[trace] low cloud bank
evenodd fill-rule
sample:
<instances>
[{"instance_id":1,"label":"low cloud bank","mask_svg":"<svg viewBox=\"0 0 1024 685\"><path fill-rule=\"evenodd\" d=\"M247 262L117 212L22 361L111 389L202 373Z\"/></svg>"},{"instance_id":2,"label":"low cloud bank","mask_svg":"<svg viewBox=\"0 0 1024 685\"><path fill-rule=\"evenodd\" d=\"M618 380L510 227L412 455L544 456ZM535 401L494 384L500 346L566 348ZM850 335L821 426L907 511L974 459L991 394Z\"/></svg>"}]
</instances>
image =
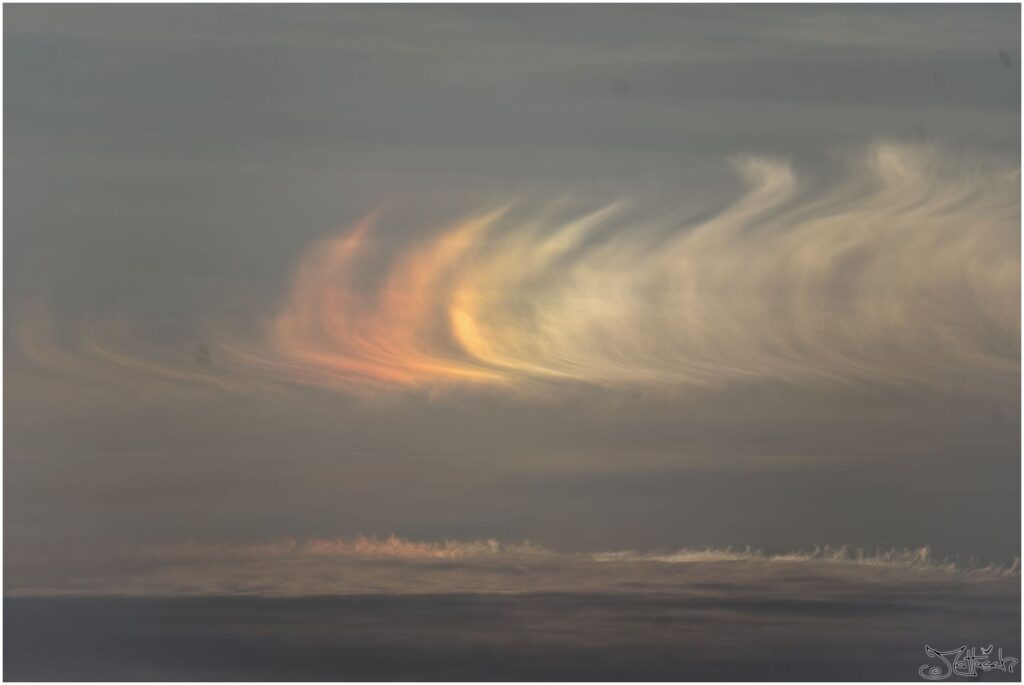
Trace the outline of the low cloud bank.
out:
<instances>
[{"instance_id":1,"label":"low cloud bank","mask_svg":"<svg viewBox=\"0 0 1024 685\"><path fill-rule=\"evenodd\" d=\"M877 588L907 589L946 586L970 586L1003 592L1019 592L1019 563L982 565L933 558L927 548L871 551L845 547L823 547L804 552L769 554L750 549L709 548L659 552L620 551L589 553L561 553L529 543L505 543L494 540L421 542L396 537L362 538L289 540L263 544L188 544L125 548L112 553L48 554L8 554L5 594L11 596L75 595L174 596L233 595L286 596L373 594L500 593L558 592L704 594L712 590L729 594L765 591L798 596L807 589L843 592L851 586L868 583Z\"/></svg>"}]
</instances>

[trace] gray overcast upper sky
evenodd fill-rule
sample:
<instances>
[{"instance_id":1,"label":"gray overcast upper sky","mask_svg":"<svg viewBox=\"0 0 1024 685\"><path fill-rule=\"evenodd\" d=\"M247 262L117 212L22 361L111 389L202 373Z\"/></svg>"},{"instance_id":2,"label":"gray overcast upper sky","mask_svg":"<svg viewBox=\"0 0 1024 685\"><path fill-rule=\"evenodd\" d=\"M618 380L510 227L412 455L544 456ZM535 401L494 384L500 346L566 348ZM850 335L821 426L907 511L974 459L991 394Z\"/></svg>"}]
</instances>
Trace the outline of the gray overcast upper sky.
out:
<instances>
[{"instance_id":1,"label":"gray overcast upper sky","mask_svg":"<svg viewBox=\"0 0 1024 685\"><path fill-rule=\"evenodd\" d=\"M9 548L396 533L409 538L526 538L567 550L735 545L787 550L819 544L914 547L1005 560L1020 554L1019 286L1020 22L1019 5L646 6L7 5L5 9L5 532ZM363 239L348 227L380 208L364 260L345 252ZM509 211L444 235L445 226L507 204ZM621 201L598 219L579 217Z\"/></svg>"}]
</instances>

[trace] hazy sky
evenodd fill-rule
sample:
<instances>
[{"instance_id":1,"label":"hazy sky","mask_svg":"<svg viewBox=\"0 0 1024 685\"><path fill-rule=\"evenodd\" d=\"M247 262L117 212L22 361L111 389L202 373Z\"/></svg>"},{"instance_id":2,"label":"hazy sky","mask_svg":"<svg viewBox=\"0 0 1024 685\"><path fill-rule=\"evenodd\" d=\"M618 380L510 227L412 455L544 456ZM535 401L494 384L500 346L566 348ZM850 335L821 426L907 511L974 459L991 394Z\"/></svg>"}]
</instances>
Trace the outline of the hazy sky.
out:
<instances>
[{"instance_id":1,"label":"hazy sky","mask_svg":"<svg viewBox=\"0 0 1024 685\"><path fill-rule=\"evenodd\" d=\"M226 543L395 533L411 539L526 539L565 551L743 545L787 551L817 544L910 547L1003 561L1019 555L1020 6L36 6L5 6L5 533L8 550L196 541Z\"/></svg>"}]
</instances>

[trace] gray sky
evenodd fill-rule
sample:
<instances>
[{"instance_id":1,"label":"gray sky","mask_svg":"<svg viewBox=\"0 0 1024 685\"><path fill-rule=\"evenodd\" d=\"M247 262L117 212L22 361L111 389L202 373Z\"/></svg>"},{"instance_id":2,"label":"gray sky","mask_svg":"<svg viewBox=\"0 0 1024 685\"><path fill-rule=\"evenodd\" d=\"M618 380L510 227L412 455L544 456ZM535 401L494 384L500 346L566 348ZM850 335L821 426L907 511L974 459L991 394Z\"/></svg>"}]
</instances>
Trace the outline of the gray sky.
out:
<instances>
[{"instance_id":1,"label":"gray sky","mask_svg":"<svg viewBox=\"0 0 1024 685\"><path fill-rule=\"evenodd\" d=\"M785 551L819 544L912 547L1003 561L1020 554L1019 283L1020 18L1018 6L31 6L5 6L5 533L8 549L198 541L222 543L364 534L426 539L523 538L565 551L737 545ZM378 209L366 238L352 227Z\"/></svg>"}]
</instances>

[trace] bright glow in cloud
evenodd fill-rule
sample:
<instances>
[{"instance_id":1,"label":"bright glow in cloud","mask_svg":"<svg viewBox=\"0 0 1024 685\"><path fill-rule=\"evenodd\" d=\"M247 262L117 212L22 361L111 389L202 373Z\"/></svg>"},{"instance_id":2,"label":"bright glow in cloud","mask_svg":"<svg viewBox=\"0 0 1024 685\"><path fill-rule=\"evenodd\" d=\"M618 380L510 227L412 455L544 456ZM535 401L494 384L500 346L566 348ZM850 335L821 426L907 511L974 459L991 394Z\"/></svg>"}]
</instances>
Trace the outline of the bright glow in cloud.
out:
<instances>
[{"instance_id":1,"label":"bright glow in cloud","mask_svg":"<svg viewBox=\"0 0 1024 685\"><path fill-rule=\"evenodd\" d=\"M733 162L748 188L712 217L691 225L669 218L631 219L637 209L619 201L565 220L550 206L531 212L520 203L490 210L395 247L375 237L376 214L309 250L298 266L281 310L267 322L262 339L220 338L216 368L200 368L186 355L115 344L87 325L76 357L48 338L46 320L36 316L21 327L22 348L31 359L54 370L96 376L96 365L112 365L128 373L148 372L170 382L200 381L233 391L270 380L358 393L397 389L487 388L510 393L533 393L569 382L601 386L715 387L748 380L812 383L871 383L942 388L984 395L1015 396L1020 330L1019 171L997 168L979 156L955 155L935 147L883 143L847 160L846 175L831 185L803 182L785 161L748 157Z\"/></svg>"},{"instance_id":2,"label":"bright glow in cloud","mask_svg":"<svg viewBox=\"0 0 1024 685\"><path fill-rule=\"evenodd\" d=\"M848 177L831 188L804 193L793 171L783 161L749 158L734 164L749 186L745 194L714 216L696 225L676 225L670 220L630 223L618 202L569 221L555 222L542 213L524 223L503 208L475 216L389 257L386 275L379 284L366 284L366 264L376 264L371 217L336 239L317 245L300 264L286 306L273 321L265 346L238 350L239 359L291 380L342 389L471 385L523 388L545 381L572 381L602 385L715 386L742 379L869 381L897 384L931 384L944 381L949 370L969 373L982 382L1012 377L1019 365L1018 173L988 168L977 160L951 157L934 148L879 143L851 165Z\"/></svg>"}]
</instances>

